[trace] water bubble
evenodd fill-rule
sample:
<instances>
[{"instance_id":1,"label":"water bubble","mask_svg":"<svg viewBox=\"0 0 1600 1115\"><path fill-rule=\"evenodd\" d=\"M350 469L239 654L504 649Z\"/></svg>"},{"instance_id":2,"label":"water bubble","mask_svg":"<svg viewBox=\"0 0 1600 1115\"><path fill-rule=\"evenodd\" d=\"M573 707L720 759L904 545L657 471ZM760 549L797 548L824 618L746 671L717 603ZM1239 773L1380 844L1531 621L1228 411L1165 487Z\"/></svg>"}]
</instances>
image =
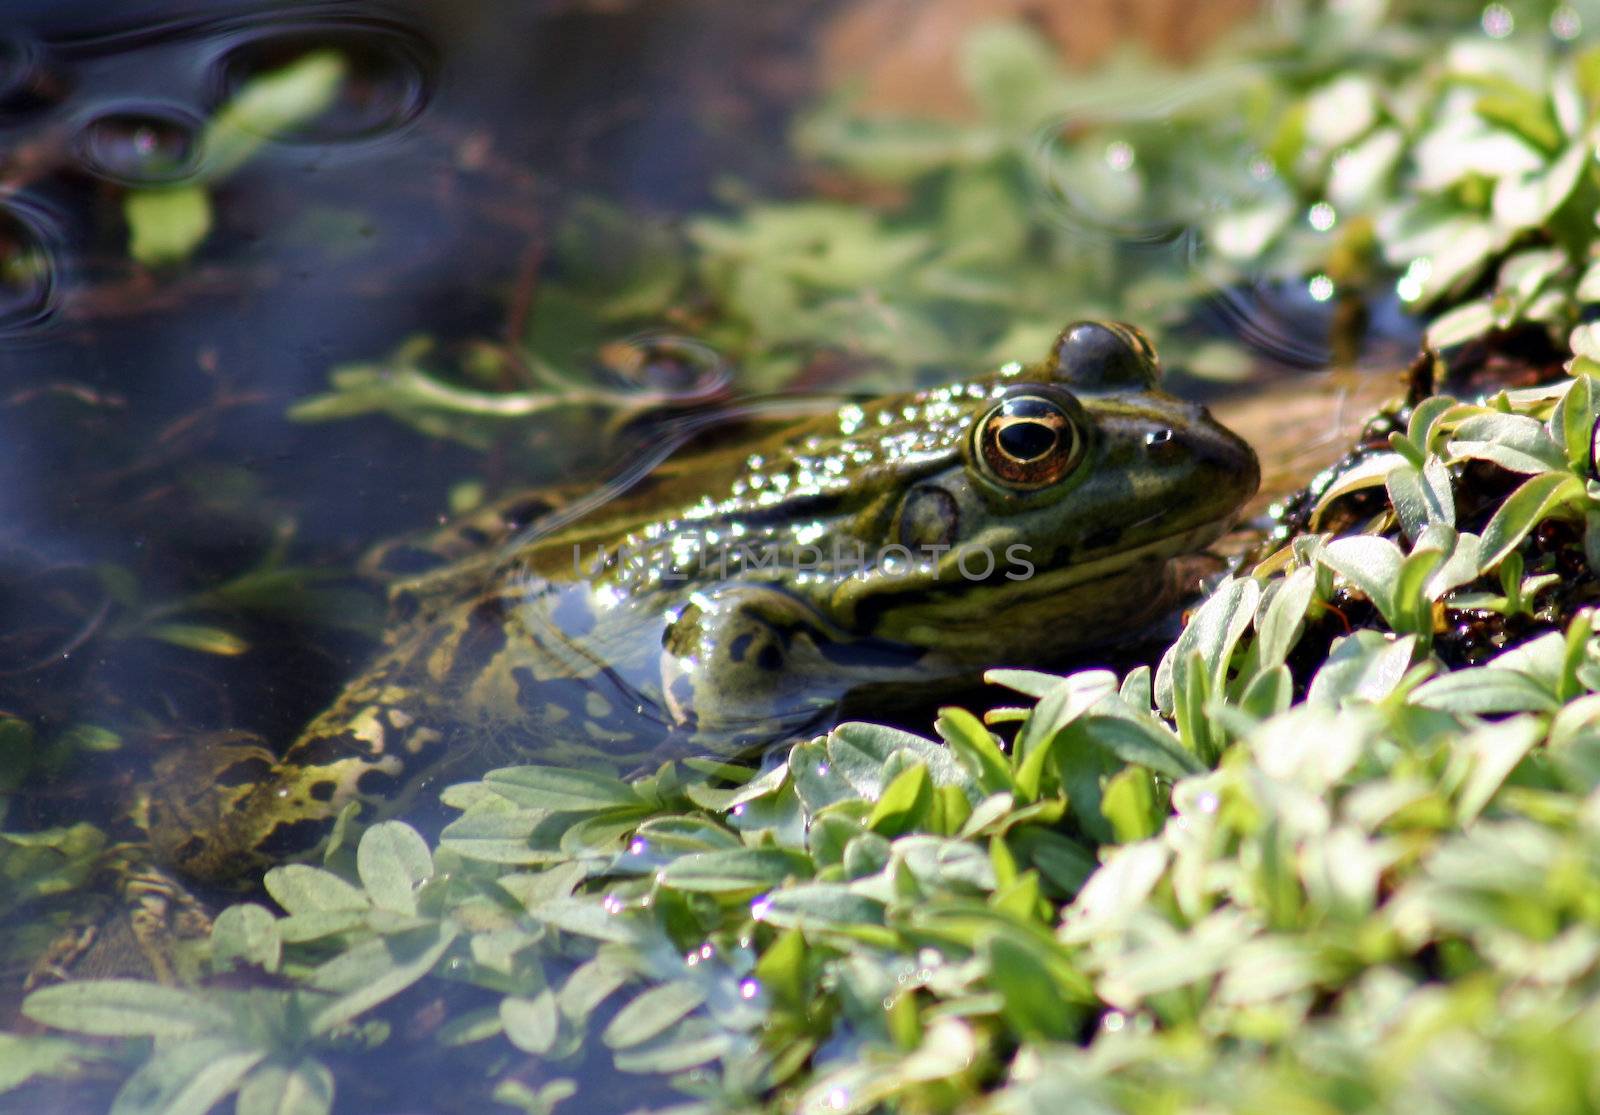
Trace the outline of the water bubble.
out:
<instances>
[{"instance_id":1,"label":"water bubble","mask_svg":"<svg viewBox=\"0 0 1600 1115\"><path fill-rule=\"evenodd\" d=\"M404 25L374 20L310 20L248 35L225 50L212 67L212 104L222 106L254 79L289 66L314 53L333 52L343 61L345 74L334 104L311 120L274 132L270 138L283 142L313 144L340 143L378 138L407 126L421 114L431 97L438 62L432 44Z\"/></svg>"},{"instance_id":2,"label":"water bubble","mask_svg":"<svg viewBox=\"0 0 1600 1115\"><path fill-rule=\"evenodd\" d=\"M1332 356L1327 340L1331 326L1331 308L1326 301L1317 299L1309 283L1266 276L1242 281L1221 274L1207 300L1209 310L1242 342L1276 362L1289 367L1324 367Z\"/></svg>"},{"instance_id":3,"label":"water bubble","mask_svg":"<svg viewBox=\"0 0 1600 1115\"><path fill-rule=\"evenodd\" d=\"M615 895L607 894L602 901L602 907L606 913L614 916L620 914L626 908L625 903Z\"/></svg>"},{"instance_id":4,"label":"water bubble","mask_svg":"<svg viewBox=\"0 0 1600 1115\"><path fill-rule=\"evenodd\" d=\"M731 365L717 351L701 342L673 334L643 334L602 346L599 352L601 373L618 385L657 397L665 402L692 403L722 396L732 379Z\"/></svg>"},{"instance_id":5,"label":"water bubble","mask_svg":"<svg viewBox=\"0 0 1600 1115\"><path fill-rule=\"evenodd\" d=\"M1319 273L1310 279L1307 285L1308 294L1316 302L1327 302L1334 294L1336 289L1333 280L1325 274Z\"/></svg>"},{"instance_id":6,"label":"water bubble","mask_svg":"<svg viewBox=\"0 0 1600 1115\"><path fill-rule=\"evenodd\" d=\"M178 109L164 106L146 106L106 110L87 120L79 130L74 145L81 162L93 175L130 186L144 186L182 181L193 174L198 157L200 120Z\"/></svg>"},{"instance_id":7,"label":"water bubble","mask_svg":"<svg viewBox=\"0 0 1600 1115\"><path fill-rule=\"evenodd\" d=\"M1102 1028L1109 1033L1117 1033L1124 1029L1127 1020L1125 1015L1118 1011L1108 1011L1102 1020Z\"/></svg>"},{"instance_id":8,"label":"water bubble","mask_svg":"<svg viewBox=\"0 0 1600 1115\"><path fill-rule=\"evenodd\" d=\"M1215 792L1207 790L1197 795L1195 801L1195 807L1201 814L1212 814L1216 812L1219 806L1219 798Z\"/></svg>"},{"instance_id":9,"label":"water bubble","mask_svg":"<svg viewBox=\"0 0 1600 1115\"><path fill-rule=\"evenodd\" d=\"M830 1090L827 1094L825 1101L827 1108L834 1110L843 1110L849 1105L849 1094L847 1090L841 1087L837 1087Z\"/></svg>"},{"instance_id":10,"label":"water bubble","mask_svg":"<svg viewBox=\"0 0 1600 1115\"><path fill-rule=\"evenodd\" d=\"M52 223L30 206L15 197L0 204L0 337L13 336L36 328L48 319L56 309L59 253Z\"/></svg>"},{"instance_id":11,"label":"water bubble","mask_svg":"<svg viewBox=\"0 0 1600 1115\"><path fill-rule=\"evenodd\" d=\"M1582 32L1582 21L1580 13L1573 7L1565 4L1556 8L1551 15L1549 25L1551 34L1558 39L1567 42L1575 41Z\"/></svg>"},{"instance_id":12,"label":"water bubble","mask_svg":"<svg viewBox=\"0 0 1600 1115\"><path fill-rule=\"evenodd\" d=\"M1493 3L1484 8L1480 21L1483 30L1490 38L1503 39L1511 35L1515 26L1514 16L1505 4Z\"/></svg>"},{"instance_id":13,"label":"water bubble","mask_svg":"<svg viewBox=\"0 0 1600 1115\"><path fill-rule=\"evenodd\" d=\"M759 981L753 978L746 978L739 983L739 992L740 998L746 1000L753 1000L759 995L761 988Z\"/></svg>"},{"instance_id":14,"label":"water bubble","mask_svg":"<svg viewBox=\"0 0 1600 1115\"><path fill-rule=\"evenodd\" d=\"M1205 161L1184 157L1180 129L1185 125L1174 115L1169 100L1157 104L1124 106L1106 111L1095 109L1058 120L1039 133L1030 156L1030 176L1044 203L1068 227L1090 234L1136 244L1173 244L1187 239L1217 214L1247 208L1278 187L1255 173L1261 152L1241 139L1234 148L1209 152ZM1196 86L1194 98L1205 101L1215 93Z\"/></svg>"},{"instance_id":15,"label":"water bubble","mask_svg":"<svg viewBox=\"0 0 1600 1115\"><path fill-rule=\"evenodd\" d=\"M1420 298L1424 292L1426 282L1431 275L1432 266L1430 258L1420 257L1412 261L1396 284L1397 295L1402 301L1413 302Z\"/></svg>"},{"instance_id":16,"label":"water bubble","mask_svg":"<svg viewBox=\"0 0 1600 1115\"><path fill-rule=\"evenodd\" d=\"M772 904L772 897L764 896L752 901L750 909L751 915L754 920L761 921L767 916Z\"/></svg>"},{"instance_id":17,"label":"water bubble","mask_svg":"<svg viewBox=\"0 0 1600 1115\"><path fill-rule=\"evenodd\" d=\"M1325 232L1331 229L1337 221L1337 215L1335 209L1330 203L1322 201L1311 206L1307 214L1307 221L1314 230L1321 232Z\"/></svg>"},{"instance_id":18,"label":"water bubble","mask_svg":"<svg viewBox=\"0 0 1600 1115\"><path fill-rule=\"evenodd\" d=\"M628 849L628 854L636 856L642 856L646 854L650 848L647 840L641 837L635 837L630 843Z\"/></svg>"},{"instance_id":19,"label":"water bubble","mask_svg":"<svg viewBox=\"0 0 1600 1115\"><path fill-rule=\"evenodd\" d=\"M1133 146L1124 141L1118 140L1108 144L1105 150L1105 157L1107 165L1114 171L1125 171L1132 167L1136 159L1136 152Z\"/></svg>"}]
</instances>

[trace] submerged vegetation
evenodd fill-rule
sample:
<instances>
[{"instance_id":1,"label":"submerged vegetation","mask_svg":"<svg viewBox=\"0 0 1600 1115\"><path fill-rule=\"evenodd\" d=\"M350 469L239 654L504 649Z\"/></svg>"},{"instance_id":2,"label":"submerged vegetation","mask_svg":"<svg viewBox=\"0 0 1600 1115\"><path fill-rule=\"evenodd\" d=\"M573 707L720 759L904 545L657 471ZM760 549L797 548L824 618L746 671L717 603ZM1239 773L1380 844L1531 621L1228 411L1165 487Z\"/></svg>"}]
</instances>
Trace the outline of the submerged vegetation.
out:
<instances>
[{"instance_id":1,"label":"submerged vegetation","mask_svg":"<svg viewBox=\"0 0 1600 1115\"><path fill-rule=\"evenodd\" d=\"M507 1108L546 1113L602 1077L615 1110L1139 1112L1169 1108L1559 1112L1600 1104L1591 1060L1600 1040L1600 488L1593 447L1600 400L1600 332L1582 321L1600 289L1600 48L1581 47L1582 12L1494 4L1451 26L1430 9L1343 4L1292 11L1275 41L1248 41L1131 113L1084 107L1105 81L1160 83L1148 70L1069 79L1031 32L1005 25L975 32L963 60L979 119L886 121L855 114L843 93L799 124L799 152L849 176L837 201L731 198L722 215L644 229L597 200L569 209L546 286L517 346L477 345L453 372L416 341L383 363L345 369L297 415L321 420L374 410L482 448L508 423L574 404L620 414L713 393L725 373L750 390L892 377L1031 354L1070 311L1122 315L1166 334L1193 375L1236 376L1249 354L1198 329L1211 314L1288 288L1344 311L1327 318L1333 337L1246 337L1281 358L1351 350L1375 287L1428 314L1444 383L1517 352L1534 384L1480 398L1419 397L1387 420L1385 440L1308 495L1304 530L1216 585L1154 670L990 674L1014 698L981 716L946 708L927 735L853 722L753 767L689 760L629 781L578 770L515 766L443 792L456 817L433 846L404 822L346 826L324 861L268 871L264 899L226 907L192 961L213 978L192 989L93 979L34 990L22 1013L53 1032L0 1034L0 1088L45 1089L57 1078L98 1081L119 1113L172 1111L321 1112L404 1091L413 1103L462 1103L463 1064ZM2 838L0 911L9 921L87 877L105 839L83 826ZM664 326L697 337L662 368L610 350L619 379L575 395L566 368L630 331ZM4 721L0 755L32 751L20 723Z\"/></svg>"}]
</instances>

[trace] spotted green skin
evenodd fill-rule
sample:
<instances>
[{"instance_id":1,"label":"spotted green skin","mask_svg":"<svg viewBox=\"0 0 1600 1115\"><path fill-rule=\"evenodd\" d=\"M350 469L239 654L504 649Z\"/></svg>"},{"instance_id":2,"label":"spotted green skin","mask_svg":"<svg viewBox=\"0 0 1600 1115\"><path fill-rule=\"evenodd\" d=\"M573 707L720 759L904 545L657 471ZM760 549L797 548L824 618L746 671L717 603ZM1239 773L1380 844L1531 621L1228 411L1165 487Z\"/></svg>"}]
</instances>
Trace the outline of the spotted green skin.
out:
<instances>
[{"instance_id":1,"label":"spotted green skin","mask_svg":"<svg viewBox=\"0 0 1600 1115\"><path fill-rule=\"evenodd\" d=\"M415 790L515 762L598 763L622 767L686 754L740 754L815 731L860 694L944 686L994 666L1042 665L1134 633L1168 605L1167 560L1214 540L1258 484L1253 451L1200 408L1159 391L1155 355L1132 328L1083 322L1066 330L1046 359L941 388L755 424L687 446L623 483L574 505L536 494L494 509L429 544L443 564L393 585L394 620L382 653L278 760L258 748L222 748L170 775L150 803L152 839L170 863L196 878L225 879L317 847L346 803L361 800L380 816L401 809ZM1032 493L1009 490L979 467L973 431L999 399L1030 384L1066 389L1081 406L1082 459L1059 481Z\"/></svg>"}]
</instances>

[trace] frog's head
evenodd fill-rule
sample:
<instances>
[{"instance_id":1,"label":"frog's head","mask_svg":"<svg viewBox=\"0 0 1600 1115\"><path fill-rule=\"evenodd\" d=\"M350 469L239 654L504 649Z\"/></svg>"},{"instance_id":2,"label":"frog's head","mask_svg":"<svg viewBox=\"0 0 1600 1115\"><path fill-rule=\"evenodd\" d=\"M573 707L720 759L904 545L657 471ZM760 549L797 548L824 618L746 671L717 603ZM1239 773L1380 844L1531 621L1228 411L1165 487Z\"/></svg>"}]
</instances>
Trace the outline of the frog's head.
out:
<instances>
[{"instance_id":1,"label":"frog's head","mask_svg":"<svg viewBox=\"0 0 1600 1115\"><path fill-rule=\"evenodd\" d=\"M1160 607L1167 558L1201 548L1220 535L1259 483L1258 462L1250 447L1199 407L1159 390L1159 362L1148 340L1133 326L1082 321L1063 330L1047 358L1033 365L1012 364L983 379L929 393L916 409L899 400L891 422L864 412L860 426L881 425L886 434L906 420L945 431L945 445L906 455L898 467L898 486L882 485L884 496L849 524L852 535L871 539L903 560L870 561L854 576L836 579L823 609L841 626L974 664L1037 661L1069 650L1109 642Z\"/></svg>"}]
</instances>

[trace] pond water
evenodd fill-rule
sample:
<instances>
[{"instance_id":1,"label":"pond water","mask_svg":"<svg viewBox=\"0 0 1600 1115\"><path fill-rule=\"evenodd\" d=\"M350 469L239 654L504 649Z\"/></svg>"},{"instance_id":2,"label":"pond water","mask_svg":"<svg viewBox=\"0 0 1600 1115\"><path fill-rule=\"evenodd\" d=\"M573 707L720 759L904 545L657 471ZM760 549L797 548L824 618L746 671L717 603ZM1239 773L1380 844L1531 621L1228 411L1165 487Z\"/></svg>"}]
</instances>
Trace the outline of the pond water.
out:
<instances>
[{"instance_id":1,"label":"pond water","mask_svg":"<svg viewBox=\"0 0 1600 1115\"><path fill-rule=\"evenodd\" d=\"M1245 138L1200 181L1153 177L1134 195L1119 174L1177 156L1186 140L1171 114L1226 87L1112 79L1067 89L1068 117L987 125L1020 153L1015 164L941 184L936 214L916 173L853 177L849 158L890 159L825 106L861 60L839 45L839 6L602 2L258 5L23 2L8 3L0 46L0 710L8 724L0 783L4 829L23 833L113 816L160 750L226 731L286 744L370 655L383 626L381 597L354 573L365 550L522 485L605 478L651 441L648 414L787 392L883 391L972 375L976 354L1036 355L1044 325L1121 309L1155 308L1177 391L1219 401L1308 368L1401 360L1416 341L1393 296L1345 298L1344 277L1285 280L1220 253L1198 230L1224 211L1270 209L1283 191ZM367 1080L346 1094L347 1110L407 1110L404 1086ZM901 143L945 144L960 110ZM1336 235L1333 207L1305 213L1310 233ZM939 256L941 238L964 238L977 264ZM14 1005L26 957L16 954L3 1001ZM622 1111L642 1098L629 1084L600 1107ZM810 252L816 273L796 278L782 263ZM0 907L19 929L37 907Z\"/></svg>"}]
</instances>

